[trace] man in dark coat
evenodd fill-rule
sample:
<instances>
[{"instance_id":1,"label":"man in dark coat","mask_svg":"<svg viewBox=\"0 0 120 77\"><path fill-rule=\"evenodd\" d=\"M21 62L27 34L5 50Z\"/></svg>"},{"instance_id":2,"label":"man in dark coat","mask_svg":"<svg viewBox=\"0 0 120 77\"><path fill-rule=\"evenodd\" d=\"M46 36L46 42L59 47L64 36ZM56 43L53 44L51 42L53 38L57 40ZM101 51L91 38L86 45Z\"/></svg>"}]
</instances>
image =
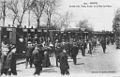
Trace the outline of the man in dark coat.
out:
<instances>
[{"instance_id":1,"label":"man in dark coat","mask_svg":"<svg viewBox=\"0 0 120 77\"><path fill-rule=\"evenodd\" d=\"M63 50L59 55L60 68L61 72L62 75L69 74L68 68L69 70L69 65L67 60L68 58L67 59L67 54L65 49L63 49Z\"/></svg>"},{"instance_id":2,"label":"man in dark coat","mask_svg":"<svg viewBox=\"0 0 120 77\"><path fill-rule=\"evenodd\" d=\"M79 49L76 44L74 44L70 52L71 52L71 56L73 60L73 61L75 65L77 61L76 60L76 59Z\"/></svg>"},{"instance_id":3,"label":"man in dark coat","mask_svg":"<svg viewBox=\"0 0 120 77\"><path fill-rule=\"evenodd\" d=\"M52 64L50 62L49 51L50 47L46 47L48 46L44 47L45 48L44 51L44 58L42 66L44 67L48 67Z\"/></svg>"},{"instance_id":4,"label":"man in dark coat","mask_svg":"<svg viewBox=\"0 0 120 77\"><path fill-rule=\"evenodd\" d=\"M36 46L33 52L33 61L35 66L35 70L34 75L40 75L40 73L42 70L42 61L44 58L44 52L42 50L42 45L41 47L39 46L40 47Z\"/></svg>"},{"instance_id":5,"label":"man in dark coat","mask_svg":"<svg viewBox=\"0 0 120 77\"><path fill-rule=\"evenodd\" d=\"M25 51L26 47L26 42L24 38L23 37L23 36L20 37L15 40L17 40L16 43L17 47L16 48L18 53L23 53L21 52Z\"/></svg>"},{"instance_id":6,"label":"man in dark coat","mask_svg":"<svg viewBox=\"0 0 120 77\"><path fill-rule=\"evenodd\" d=\"M103 53L105 53L106 49L106 41L104 37L101 42L102 50L103 48Z\"/></svg>"},{"instance_id":7,"label":"man in dark coat","mask_svg":"<svg viewBox=\"0 0 120 77\"><path fill-rule=\"evenodd\" d=\"M16 48L14 47L13 46L11 50L7 56L7 58L5 63L5 67L7 70L7 72L9 75L14 74L12 75L17 75L16 66L16 55L15 57ZM9 70L10 70L10 71L9 72Z\"/></svg>"},{"instance_id":8,"label":"man in dark coat","mask_svg":"<svg viewBox=\"0 0 120 77\"><path fill-rule=\"evenodd\" d=\"M73 46L71 42L70 42L66 44L65 47L67 52L70 57L71 55L71 50Z\"/></svg>"},{"instance_id":9,"label":"man in dark coat","mask_svg":"<svg viewBox=\"0 0 120 77\"><path fill-rule=\"evenodd\" d=\"M112 46L114 43L114 38L112 36L111 41Z\"/></svg>"},{"instance_id":10,"label":"man in dark coat","mask_svg":"<svg viewBox=\"0 0 120 77\"><path fill-rule=\"evenodd\" d=\"M85 50L87 46L86 42L84 40L81 45L82 56L85 56Z\"/></svg>"},{"instance_id":11,"label":"man in dark coat","mask_svg":"<svg viewBox=\"0 0 120 77\"><path fill-rule=\"evenodd\" d=\"M88 53L92 55L93 45L92 41L90 39L88 42Z\"/></svg>"},{"instance_id":12,"label":"man in dark coat","mask_svg":"<svg viewBox=\"0 0 120 77\"><path fill-rule=\"evenodd\" d=\"M56 63L57 68L58 67L59 57L60 51L61 53L61 48L60 43L56 42L55 45L55 51Z\"/></svg>"},{"instance_id":13,"label":"man in dark coat","mask_svg":"<svg viewBox=\"0 0 120 77\"><path fill-rule=\"evenodd\" d=\"M33 47L31 42L29 40L28 45L26 49L26 69L28 65L28 63L30 63L30 67L32 67L32 63L33 61L32 57L32 53L34 49L34 47Z\"/></svg>"}]
</instances>

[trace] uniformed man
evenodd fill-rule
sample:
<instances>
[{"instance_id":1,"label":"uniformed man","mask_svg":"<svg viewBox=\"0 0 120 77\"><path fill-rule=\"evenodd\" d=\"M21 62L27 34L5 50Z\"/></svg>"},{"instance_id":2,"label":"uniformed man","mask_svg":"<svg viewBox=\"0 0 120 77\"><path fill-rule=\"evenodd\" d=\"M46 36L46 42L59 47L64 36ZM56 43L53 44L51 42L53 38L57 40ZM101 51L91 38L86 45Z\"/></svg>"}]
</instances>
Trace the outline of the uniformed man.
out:
<instances>
[{"instance_id":1,"label":"uniformed man","mask_svg":"<svg viewBox=\"0 0 120 77\"><path fill-rule=\"evenodd\" d=\"M72 46L70 53L71 53L71 56L75 65L76 65L77 61L76 62L76 58L78 54L79 49L77 45L78 44L73 44L73 48Z\"/></svg>"},{"instance_id":2,"label":"uniformed man","mask_svg":"<svg viewBox=\"0 0 120 77\"><path fill-rule=\"evenodd\" d=\"M69 71L68 68L69 70L69 65L67 60L68 58L67 59L67 54L65 49L64 48L60 54L59 53L59 58L60 66L61 74L64 75L66 74L69 75Z\"/></svg>"},{"instance_id":3,"label":"uniformed man","mask_svg":"<svg viewBox=\"0 0 120 77\"><path fill-rule=\"evenodd\" d=\"M40 75L40 73L42 70L42 61L44 58L44 52L42 50L42 45L38 47L37 45L36 45L32 55L33 55L33 62L35 66L35 70L34 75Z\"/></svg>"},{"instance_id":4,"label":"uniformed man","mask_svg":"<svg viewBox=\"0 0 120 77\"><path fill-rule=\"evenodd\" d=\"M28 45L26 49L26 67L24 68L27 68L29 62L30 66L31 68L32 66L33 61L32 57L32 53L34 49L34 47L32 45L31 41L28 41Z\"/></svg>"}]
</instances>

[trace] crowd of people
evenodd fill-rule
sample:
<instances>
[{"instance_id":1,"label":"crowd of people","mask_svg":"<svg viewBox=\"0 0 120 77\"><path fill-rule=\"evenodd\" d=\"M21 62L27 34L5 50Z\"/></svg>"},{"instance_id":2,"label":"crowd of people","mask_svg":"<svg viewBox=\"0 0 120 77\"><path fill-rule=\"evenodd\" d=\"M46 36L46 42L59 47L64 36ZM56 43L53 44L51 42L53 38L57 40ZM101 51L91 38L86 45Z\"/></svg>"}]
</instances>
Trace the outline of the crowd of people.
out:
<instances>
[{"instance_id":1,"label":"crowd of people","mask_svg":"<svg viewBox=\"0 0 120 77\"><path fill-rule=\"evenodd\" d=\"M103 50L103 52L104 54L106 50L106 46L108 43L106 38L101 38L100 40L90 39L83 39L75 41L66 41L63 39L61 43L57 38L55 41L56 42L48 42L44 41L41 43L36 43L38 42L33 43L32 41L28 41L27 44L25 51L26 57L26 62L25 69L29 68L28 67L29 64L31 69L32 68L34 64L35 68L35 72L32 74L36 75L40 75L41 72L43 67L50 67L51 65L50 56L53 56L54 53L56 60L56 67L60 66L60 70L62 75L68 74L67 75L71 74L69 72L69 70L68 57L71 57L73 60L74 65L78 64L77 63L77 56L80 50L82 55L82 56L86 56L86 49L88 50L88 54L92 55L98 43L99 44L100 44ZM16 49L16 45L12 44L8 44L4 41L2 42L1 51L1 75L6 74L4 75L9 75L14 74L12 75L17 75L16 64L17 56L15 54L17 53ZM111 43L113 43L112 41Z\"/></svg>"}]
</instances>

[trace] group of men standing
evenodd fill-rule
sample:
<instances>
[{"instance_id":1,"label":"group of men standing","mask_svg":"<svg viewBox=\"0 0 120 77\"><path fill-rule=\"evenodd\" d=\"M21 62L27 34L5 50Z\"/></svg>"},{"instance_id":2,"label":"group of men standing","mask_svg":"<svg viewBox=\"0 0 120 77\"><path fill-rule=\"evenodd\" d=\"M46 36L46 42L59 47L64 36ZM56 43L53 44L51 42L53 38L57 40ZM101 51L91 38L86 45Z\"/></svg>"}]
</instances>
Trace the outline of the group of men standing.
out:
<instances>
[{"instance_id":1,"label":"group of men standing","mask_svg":"<svg viewBox=\"0 0 120 77\"><path fill-rule=\"evenodd\" d=\"M85 39L82 40L69 42L65 42L64 40L61 42L58 41L60 40L56 40L53 44L52 42L46 43L45 41L39 44L37 42L33 43L30 41L27 42L27 45L25 50L26 56L26 64L25 68L27 69L28 68L28 64L30 64L30 68L32 68L33 63L35 67L35 70L34 75L40 75L40 74L42 71L42 67L49 67L51 65L50 60L50 56L51 54L55 54L56 62L56 64L57 68L60 64L60 70L62 75L68 74L67 75L71 74L69 72L68 56L69 58L70 56L73 60L73 62L76 66L77 62L77 56L79 52L79 50L81 50L82 56L86 56L85 55L86 48L88 48L88 53L92 55L93 51L96 46L96 41L92 40L88 39L90 40L83 40ZM9 47L3 46L7 44L3 44L2 53L1 59L2 65L1 74L3 74L7 75L10 68L11 73L14 73L12 74L17 75L16 66L16 59L14 53L15 55L16 48L13 44L9 50L5 49L7 50L4 49ZM104 39L103 38L100 42L103 49L104 54L105 53L106 45L106 40ZM6 64L10 64L9 67L6 68L6 65L9 66ZM5 67L3 67L4 65ZM54 53L51 53L52 52Z\"/></svg>"},{"instance_id":2,"label":"group of men standing","mask_svg":"<svg viewBox=\"0 0 120 77\"><path fill-rule=\"evenodd\" d=\"M8 45L5 40L4 42L3 40L1 50L1 64L0 75L5 74L5 75L9 75L14 74L12 75L17 75L16 66L16 55L15 57L16 50L16 46L13 44Z\"/></svg>"}]
</instances>

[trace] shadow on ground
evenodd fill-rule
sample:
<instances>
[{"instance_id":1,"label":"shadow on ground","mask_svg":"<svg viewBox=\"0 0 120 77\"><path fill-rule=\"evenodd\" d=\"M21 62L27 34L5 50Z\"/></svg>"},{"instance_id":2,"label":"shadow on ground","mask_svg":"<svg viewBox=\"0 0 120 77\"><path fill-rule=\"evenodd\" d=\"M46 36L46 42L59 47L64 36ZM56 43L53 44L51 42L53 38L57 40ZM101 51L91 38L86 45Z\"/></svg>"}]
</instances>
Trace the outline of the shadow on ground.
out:
<instances>
[{"instance_id":1,"label":"shadow on ground","mask_svg":"<svg viewBox=\"0 0 120 77\"><path fill-rule=\"evenodd\" d=\"M78 63L75 65L84 65L86 63Z\"/></svg>"},{"instance_id":2,"label":"shadow on ground","mask_svg":"<svg viewBox=\"0 0 120 77\"><path fill-rule=\"evenodd\" d=\"M49 68L50 69L45 69L41 72L49 72L47 73L54 72L58 72L53 69Z\"/></svg>"}]
</instances>

